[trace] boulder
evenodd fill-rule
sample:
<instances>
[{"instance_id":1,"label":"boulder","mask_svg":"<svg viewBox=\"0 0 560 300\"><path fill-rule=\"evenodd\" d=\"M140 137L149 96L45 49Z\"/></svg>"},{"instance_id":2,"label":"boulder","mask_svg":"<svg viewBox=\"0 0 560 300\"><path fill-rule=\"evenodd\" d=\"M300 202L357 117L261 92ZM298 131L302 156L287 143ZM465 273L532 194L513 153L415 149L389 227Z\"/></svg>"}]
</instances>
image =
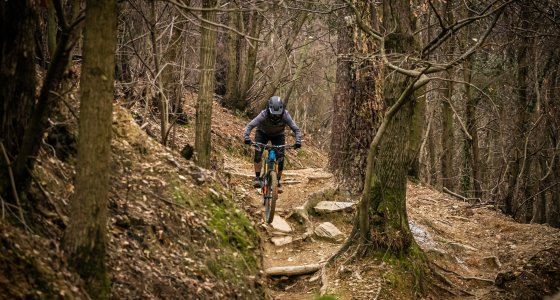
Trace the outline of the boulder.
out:
<instances>
[{"instance_id":1,"label":"boulder","mask_svg":"<svg viewBox=\"0 0 560 300\"><path fill-rule=\"evenodd\" d=\"M281 217L277 215L275 215L272 223L271 224L271 225L275 230L286 233L292 232L292 228L291 227L287 221Z\"/></svg>"},{"instance_id":2,"label":"boulder","mask_svg":"<svg viewBox=\"0 0 560 300\"><path fill-rule=\"evenodd\" d=\"M344 235L336 226L329 222L324 222L315 228L315 235L319 238L327 240L332 242L336 242L336 243L340 242L344 239Z\"/></svg>"}]
</instances>

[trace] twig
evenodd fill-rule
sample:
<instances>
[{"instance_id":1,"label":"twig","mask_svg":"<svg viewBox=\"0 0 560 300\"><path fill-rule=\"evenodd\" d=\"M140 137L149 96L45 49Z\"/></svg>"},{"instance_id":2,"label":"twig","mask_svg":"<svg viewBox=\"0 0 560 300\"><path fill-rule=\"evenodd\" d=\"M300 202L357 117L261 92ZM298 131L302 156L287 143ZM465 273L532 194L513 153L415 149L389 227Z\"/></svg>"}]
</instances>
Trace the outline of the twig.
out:
<instances>
[{"instance_id":1,"label":"twig","mask_svg":"<svg viewBox=\"0 0 560 300\"><path fill-rule=\"evenodd\" d=\"M373 299L373 300L377 300L380 294L382 287L382 281L379 281L379 287L375 296Z\"/></svg>"},{"instance_id":2,"label":"twig","mask_svg":"<svg viewBox=\"0 0 560 300\"><path fill-rule=\"evenodd\" d=\"M66 224L64 221L63 215L60 210L58 206L50 197L48 193L43 187L35 176L32 176L32 179L35 183L39 189L51 204L53 206L56 213L62 222Z\"/></svg>"},{"instance_id":3,"label":"twig","mask_svg":"<svg viewBox=\"0 0 560 300\"><path fill-rule=\"evenodd\" d=\"M450 99L446 100L443 100L443 102L447 103L454 113L458 120L462 130L466 138L470 141L474 140L473 139L471 135L469 134L468 130L464 124L460 116L455 109Z\"/></svg>"},{"instance_id":4,"label":"twig","mask_svg":"<svg viewBox=\"0 0 560 300\"><path fill-rule=\"evenodd\" d=\"M22 223L26 228L30 233L30 230L25 221L25 220L18 195L12 170L11 168L9 159L7 155L7 152L4 146L3 142L0 142L0 146L2 149L4 158L6 162L6 166L7 166L11 184L13 194L16 201L17 206L19 210L19 213L21 220Z\"/></svg>"},{"instance_id":5,"label":"twig","mask_svg":"<svg viewBox=\"0 0 560 300\"><path fill-rule=\"evenodd\" d=\"M448 189L445 187L443 187L443 192L447 193L466 202L469 200L469 199Z\"/></svg>"},{"instance_id":6,"label":"twig","mask_svg":"<svg viewBox=\"0 0 560 300\"><path fill-rule=\"evenodd\" d=\"M79 118L77 113L66 99L63 98L64 94L68 93L70 90L69 91L61 94L59 94L54 91L51 91L49 92L59 98L67 108L72 115L73 115L76 120L79 120Z\"/></svg>"},{"instance_id":7,"label":"twig","mask_svg":"<svg viewBox=\"0 0 560 300\"><path fill-rule=\"evenodd\" d=\"M472 277L458 276L462 279L469 280L476 280L491 283L489 284L494 284L494 281L492 280L478 277L470 276Z\"/></svg>"},{"instance_id":8,"label":"twig","mask_svg":"<svg viewBox=\"0 0 560 300\"><path fill-rule=\"evenodd\" d=\"M0 194L0 199L2 210L2 220L6 219L5 218L5 202L3 198L2 198Z\"/></svg>"}]
</instances>

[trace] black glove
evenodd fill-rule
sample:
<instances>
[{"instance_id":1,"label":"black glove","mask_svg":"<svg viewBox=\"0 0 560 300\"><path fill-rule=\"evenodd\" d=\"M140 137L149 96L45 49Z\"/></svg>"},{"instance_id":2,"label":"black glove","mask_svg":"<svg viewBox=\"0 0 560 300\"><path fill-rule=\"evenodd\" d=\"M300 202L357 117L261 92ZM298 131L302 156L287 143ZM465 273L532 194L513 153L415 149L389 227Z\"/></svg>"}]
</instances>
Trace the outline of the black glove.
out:
<instances>
[{"instance_id":1,"label":"black glove","mask_svg":"<svg viewBox=\"0 0 560 300\"><path fill-rule=\"evenodd\" d=\"M296 149L301 148L301 143L295 143L294 148Z\"/></svg>"},{"instance_id":2,"label":"black glove","mask_svg":"<svg viewBox=\"0 0 560 300\"><path fill-rule=\"evenodd\" d=\"M244 142L246 144L251 144L251 140L249 139L245 139Z\"/></svg>"}]
</instances>

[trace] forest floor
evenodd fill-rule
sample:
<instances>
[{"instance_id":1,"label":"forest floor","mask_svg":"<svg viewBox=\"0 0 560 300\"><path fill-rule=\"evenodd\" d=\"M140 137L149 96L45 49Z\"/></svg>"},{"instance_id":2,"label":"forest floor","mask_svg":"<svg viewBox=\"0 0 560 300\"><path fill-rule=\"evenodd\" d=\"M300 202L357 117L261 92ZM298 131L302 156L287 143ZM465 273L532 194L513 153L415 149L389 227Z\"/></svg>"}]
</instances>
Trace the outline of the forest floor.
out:
<instances>
[{"instance_id":1,"label":"forest floor","mask_svg":"<svg viewBox=\"0 0 560 300\"><path fill-rule=\"evenodd\" d=\"M409 221L416 240L423 250L427 253L431 263L439 273L449 280L444 292L436 287L426 298L437 299L540 299L545 295L553 294L560 286L560 230L545 225L531 224L520 224L496 211L492 205L474 205L458 200L431 188L418 184L409 183L407 193ZM335 188L333 178L320 167L286 171L283 181L290 184L285 184L285 192L279 196L277 207L278 216L285 217L294 231L286 234L279 233L270 226L260 225L264 252L264 268L283 266L294 266L321 263L338 250L341 244L304 236L307 228L289 216L294 209L302 205L314 193ZM368 264L350 264L345 272L335 277L329 292L343 299L394 299L395 295L380 295L382 279L366 277ZM319 292L320 281L316 273L297 277L280 276L269 278L269 292L273 299L314 299ZM239 178L234 183L236 193L252 199L248 210L257 218L262 216L262 200L257 190L249 185L253 172L246 162L232 160L226 162L226 169ZM353 217L353 213L310 214L312 227L326 221L333 223L347 236L351 230ZM293 242L276 247L270 240L279 234L292 237ZM347 197L335 200L355 202L359 197Z\"/></svg>"},{"instance_id":2,"label":"forest floor","mask_svg":"<svg viewBox=\"0 0 560 300\"><path fill-rule=\"evenodd\" d=\"M242 143L242 131L247 121L214 103L212 125L213 171L203 170L180 157L178 152L186 145L194 145L194 130L192 125L177 126L171 131L169 147L164 147L153 138L158 138L158 125L156 119L140 120L142 110L132 110L132 116L116 104L113 125L113 163L109 204L108 271L112 280L112 299L223 299L228 298L317 299L321 288L321 279L318 272L299 276L266 276L265 271L271 267L297 266L322 263L341 247L341 238L334 242L319 238L313 233L321 223L330 222L339 229L345 239L351 230L355 210L321 214L309 209L308 221L303 223L296 213L302 205L324 200L356 203L359 198L338 189L331 174L325 170L327 155L310 139L304 136L303 148L286 153L286 168L282 180L285 192L279 196L274 226L262 222L261 194L250 185L253 177L252 149ZM500 213L491 205L472 204L460 201L423 185L409 183L407 194L409 221L416 240L429 257L431 264L438 274L423 297L429 299L541 299L556 292L560 286L560 230L545 225L517 223ZM76 274L67 269L60 242L68 219L68 204L74 189L72 162L62 162L48 150L43 150L36 171L35 195L44 195L37 200L36 228L43 230L33 235L0 221L0 266L0 299L28 298L43 299L46 292L64 299L88 299ZM340 299L411 299L411 291L395 291L390 279L384 277L390 266L371 259L343 265L329 276L328 292ZM224 249L216 232L217 224L229 230L227 234L246 239L249 246ZM248 251L262 257L262 262L256 262L240 273L238 268L247 265ZM194 124L194 95L187 96L186 111ZM229 202L228 198L237 205L220 212L223 219L215 214L218 203ZM261 248L253 249L251 234L253 225L257 230ZM248 272L255 265L263 271L255 277ZM249 214L251 223L242 220L240 208ZM38 283L48 282L42 295L37 289ZM277 247L272 241L286 244Z\"/></svg>"}]
</instances>

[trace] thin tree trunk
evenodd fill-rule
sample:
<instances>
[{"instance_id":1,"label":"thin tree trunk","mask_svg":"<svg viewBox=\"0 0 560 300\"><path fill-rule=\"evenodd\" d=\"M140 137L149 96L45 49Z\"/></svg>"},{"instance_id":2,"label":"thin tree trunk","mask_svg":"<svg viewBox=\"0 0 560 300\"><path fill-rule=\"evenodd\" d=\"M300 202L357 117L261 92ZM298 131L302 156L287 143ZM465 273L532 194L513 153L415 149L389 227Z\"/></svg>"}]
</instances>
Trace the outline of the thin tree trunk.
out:
<instances>
[{"instance_id":1,"label":"thin tree trunk","mask_svg":"<svg viewBox=\"0 0 560 300\"><path fill-rule=\"evenodd\" d=\"M410 133L408 146L408 153L410 160L408 167L408 176L415 180L420 180L420 146L422 142L424 127L424 123L426 115L426 103L425 88L416 91L415 95L420 95L412 102L413 108L411 127L409 131Z\"/></svg>"},{"instance_id":2,"label":"thin tree trunk","mask_svg":"<svg viewBox=\"0 0 560 300\"><path fill-rule=\"evenodd\" d=\"M454 93L454 84L451 80L453 79L453 73L449 71L445 73L450 81L445 82L442 93L444 98L441 109L442 119L442 128L441 143L442 147L441 164L441 169L442 183L443 187L454 190L454 181L453 177L455 174L453 166L455 146L454 137L453 111L449 102L447 101L452 101L452 97ZM454 1L448 1L443 3L445 11L445 20L447 24L452 24L454 21L452 7ZM450 53L454 53L455 49L454 45L452 44L446 50Z\"/></svg>"},{"instance_id":3,"label":"thin tree trunk","mask_svg":"<svg viewBox=\"0 0 560 300\"><path fill-rule=\"evenodd\" d=\"M36 49L35 38L35 32L37 24L37 17L36 4L29 0L19 1L0 1L0 48L3 52L0 56L0 111L0 141L4 146L6 152L0 154L0 179L0 195L12 204L16 204L16 199L12 192L11 184L8 175L11 162L8 162L3 158L5 154L11 159L18 156L25 130L30 120L35 100L36 79L35 62L35 53ZM18 189L18 193L25 192Z\"/></svg>"},{"instance_id":4,"label":"thin tree trunk","mask_svg":"<svg viewBox=\"0 0 560 300\"><path fill-rule=\"evenodd\" d=\"M202 167L206 168L210 168L211 142L211 125L212 111L213 95L215 80L216 41L217 32L214 28L207 24L203 24L201 31L202 39L200 49L200 86L198 99L196 107L196 115L195 150L197 154L197 164ZM216 12L212 10L202 12L202 18L211 22L216 22ZM203 0L203 8L213 8L217 6L218 0Z\"/></svg>"},{"instance_id":5,"label":"thin tree trunk","mask_svg":"<svg viewBox=\"0 0 560 300\"><path fill-rule=\"evenodd\" d=\"M156 1L154 0L151 3L151 15L150 34L153 54L154 66L155 70L154 73L155 77L154 79L154 83L156 87L156 98L158 102L159 106L160 114L160 126L161 140L163 145L167 145L167 137L166 139L168 125L169 121L169 112L168 103L164 93L164 87L162 81L162 75L160 74L163 70L160 69L160 57L159 48L157 42L157 28L156 9L155 5Z\"/></svg>"},{"instance_id":6,"label":"thin tree trunk","mask_svg":"<svg viewBox=\"0 0 560 300\"><path fill-rule=\"evenodd\" d=\"M14 163L14 175L20 191L24 192L28 190L31 182L31 174L39 152L44 133L48 127L48 120L55 108L58 97L54 92L60 89L60 85L63 81L63 75L68 66L72 51L80 35L81 21L77 20L74 27L69 27L65 23L60 40L48 69L36 104L31 115L31 120L25 130L19 155Z\"/></svg>"},{"instance_id":7,"label":"thin tree trunk","mask_svg":"<svg viewBox=\"0 0 560 300\"><path fill-rule=\"evenodd\" d=\"M71 202L70 213L71 218L64 239L64 247L69 256L69 263L82 277L89 295L95 299L108 299L110 286L105 263L106 248L107 204L109 180L111 149L112 99L113 101L116 40L116 13L117 9L115 0L88 0L86 4L86 24L84 34L84 61L82 67L80 83L81 100L80 109L78 152L76 171L76 190Z\"/></svg>"},{"instance_id":8,"label":"thin tree trunk","mask_svg":"<svg viewBox=\"0 0 560 300\"><path fill-rule=\"evenodd\" d=\"M470 82L472 81L471 61L472 57L469 61L464 64L464 81L466 82L465 86L466 104L466 127L471 139L465 138L466 151L469 152L468 159L465 159L465 164L469 166L466 169L471 171L465 175L472 179L473 197L481 200L482 196L481 184L482 180L480 172L480 153L478 143L478 132L476 118L476 107L478 103L478 98L475 98L472 94ZM468 190L471 190L470 184Z\"/></svg>"},{"instance_id":9,"label":"thin tree trunk","mask_svg":"<svg viewBox=\"0 0 560 300\"><path fill-rule=\"evenodd\" d=\"M226 85L226 94L224 98L224 105L229 108L238 108L239 96L239 70L241 61L239 55L240 41L239 35L233 31L229 31L228 36L227 48L228 54ZM229 27L239 29L241 23L239 19L239 12L233 10L228 13L229 21L228 20Z\"/></svg>"},{"instance_id":10,"label":"thin tree trunk","mask_svg":"<svg viewBox=\"0 0 560 300\"><path fill-rule=\"evenodd\" d=\"M241 103L238 105L239 109L246 109L248 105L247 99L249 95L249 90L252 86L256 67L258 48L259 50L259 42L252 40L251 45L245 40L243 50L244 48L245 53L243 57L246 57L246 63L242 63L240 71L241 84L240 91L240 95L239 95ZM252 13L249 22L249 35L256 38L259 38L261 30L263 18L259 11Z\"/></svg>"},{"instance_id":11,"label":"thin tree trunk","mask_svg":"<svg viewBox=\"0 0 560 300\"><path fill-rule=\"evenodd\" d=\"M57 41L57 37L58 25L57 20L55 6L51 3L47 9L47 35L48 47L51 63L54 57L56 49Z\"/></svg>"}]
</instances>

